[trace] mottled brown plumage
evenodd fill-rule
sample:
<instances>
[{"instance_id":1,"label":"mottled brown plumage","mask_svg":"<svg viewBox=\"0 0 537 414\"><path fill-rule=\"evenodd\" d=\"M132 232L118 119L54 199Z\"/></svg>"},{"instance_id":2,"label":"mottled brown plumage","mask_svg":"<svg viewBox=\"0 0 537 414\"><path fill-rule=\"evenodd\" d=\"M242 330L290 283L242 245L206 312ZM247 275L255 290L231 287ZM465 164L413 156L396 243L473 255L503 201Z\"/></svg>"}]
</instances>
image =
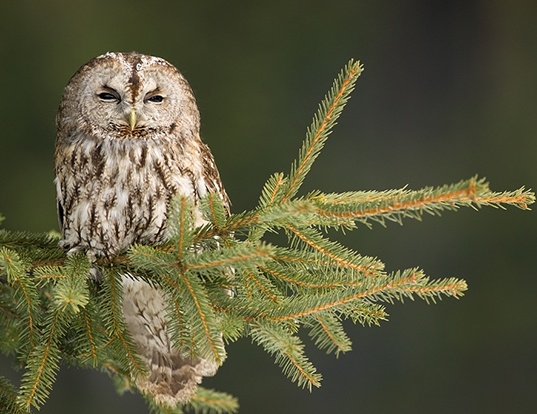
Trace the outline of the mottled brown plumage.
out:
<instances>
[{"instance_id":1,"label":"mottled brown plumage","mask_svg":"<svg viewBox=\"0 0 537 414\"><path fill-rule=\"evenodd\" d=\"M167 216L171 199L179 193L196 200L208 192L218 193L228 208L229 204L210 150L199 138L199 114L193 93L186 80L174 66L162 59L135 53L107 53L88 62L74 74L65 89L57 118L57 135L55 157L55 170L59 220L62 234L61 246L71 252L84 251L91 260L101 256L109 257L123 251L134 243L154 244L164 241L169 235ZM165 320L165 298L161 290L135 278L123 277L123 308L127 327L149 369L148 378L135 378L140 390L153 396L158 402L171 405L187 401L203 376L215 375L217 362L197 359L193 361L171 346ZM195 224L204 224L199 214Z\"/></svg>"}]
</instances>

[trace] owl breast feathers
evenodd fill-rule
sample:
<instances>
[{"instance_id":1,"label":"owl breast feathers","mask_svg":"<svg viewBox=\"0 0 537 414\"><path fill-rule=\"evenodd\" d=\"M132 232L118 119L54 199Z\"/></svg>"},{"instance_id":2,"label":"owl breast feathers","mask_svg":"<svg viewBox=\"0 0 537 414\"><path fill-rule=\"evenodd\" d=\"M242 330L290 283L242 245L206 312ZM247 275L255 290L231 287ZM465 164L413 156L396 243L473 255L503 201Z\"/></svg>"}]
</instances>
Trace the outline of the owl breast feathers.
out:
<instances>
[{"instance_id":1,"label":"owl breast feathers","mask_svg":"<svg viewBox=\"0 0 537 414\"><path fill-rule=\"evenodd\" d=\"M83 65L72 77L65 89L57 118L57 134L55 154L55 182L62 239L61 245L70 252L83 251L92 259L103 256L109 257L123 251L134 243L155 244L166 240L170 236L167 221L170 202L175 195L185 195L196 201L208 192L218 193L228 209L229 202L209 148L201 141L199 113L192 90L186 80L174 66L160 58L133 53L106 53ZM148 376L135 379L139 389L160 403L173 406L189 399L203 376L215 375L217 362L194 358L171 346L166 325L165 297L160 289L134 277L124 276L123 281L123 307L126 326L148 368ZM195 225L205 224L199 213Z\"/></svg>"}]
</instances>

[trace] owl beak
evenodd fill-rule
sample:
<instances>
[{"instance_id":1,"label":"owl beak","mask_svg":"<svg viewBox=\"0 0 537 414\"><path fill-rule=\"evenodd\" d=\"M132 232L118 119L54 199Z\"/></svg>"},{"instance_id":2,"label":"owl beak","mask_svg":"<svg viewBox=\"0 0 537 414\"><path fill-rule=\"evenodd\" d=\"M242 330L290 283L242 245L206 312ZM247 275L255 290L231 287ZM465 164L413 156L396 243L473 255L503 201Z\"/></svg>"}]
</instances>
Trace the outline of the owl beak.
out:
<instances>
[{"instance_id":1,"label":"owl beak","mask_svg":"<svg viewBox=\"0 0 537 414\"><path fill-rule=\"evenodd\" d=\"M131 108L129 115L129 125L132 132L135 128L137 123L137 119L136 110L133 108Z\"/></svg>"}]
</instances>

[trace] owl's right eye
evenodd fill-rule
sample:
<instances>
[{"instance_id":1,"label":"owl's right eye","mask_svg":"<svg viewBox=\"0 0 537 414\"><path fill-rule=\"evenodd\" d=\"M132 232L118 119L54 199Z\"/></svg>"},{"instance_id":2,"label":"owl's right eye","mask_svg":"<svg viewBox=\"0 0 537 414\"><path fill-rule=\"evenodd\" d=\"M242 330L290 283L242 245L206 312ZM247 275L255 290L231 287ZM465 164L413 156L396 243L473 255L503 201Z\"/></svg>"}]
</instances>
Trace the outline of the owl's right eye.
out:
<instances>
[{"instance_id":1,"label":"owl's right eye","mask_svg":"<svg viewBox=\"0 0 537 414\"><path fill-rule=\"evenodd\" d=\"M111 92L102 92L97 95L99 98L101 100L105 102L115 102L115 101L119 102L120 100L120 98L118 94L114 92L110 91Z\"/></svg>"}]
</instances>

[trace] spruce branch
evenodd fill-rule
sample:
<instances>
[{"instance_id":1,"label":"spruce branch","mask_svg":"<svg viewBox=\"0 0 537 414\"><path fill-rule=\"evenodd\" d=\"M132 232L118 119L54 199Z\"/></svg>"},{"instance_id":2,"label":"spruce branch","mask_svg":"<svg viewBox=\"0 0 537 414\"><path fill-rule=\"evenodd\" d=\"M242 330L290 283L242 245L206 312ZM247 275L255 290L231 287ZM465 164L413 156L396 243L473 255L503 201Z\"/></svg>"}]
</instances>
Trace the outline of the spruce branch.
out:
<instances>
[{"instance_id":1,"label":"spruce branch","mask_svg":"<svg viewBox=\"0 0 537 414\"><path fill-rule=\"evenodd\" d=\"M194 413L205 414L222 414L227 413L232 414L238 412L238 408L239 408L237 399L228 394L206 389L199 386L192 400L188 403Z\"/></svg>"},{"instance_id":2,"label":"spruce branch","mask_svg":"<svg viewBox=\"0 0 537 414\"><path fill-rule=\"evenodd\" d=\"M27 412L20 407L17 402L17 392L15 388L11 382L5 378L0 376L0 412L4 413L13 414L24 414Z\"/></svg>"},{"instance_id":3,"label":"spruce branch","mask_svg":"<svg viewBox=\"0 0 537 414\"><path fill-rule=\"evenodd\" d=\"M313 365L309 361L304 352L304 345L300 339L286 325L263 322L251 323L251 330L250 334L255 342L264 348L267 353L275 356L275 362L282 368L282 372L294 382L297 382L300 387L307 387L310 391L312 386L319 387L322 378Z\"/></svg>"},{"instance_id":4,"label":"spruce branch","mask_svg":"<svg viewBox=\"0 0 537 414\"><path fill-rule=\"evenodd\" d=\"M315 346L321 350L325 350L327 354L334 352L337 357L340 353L349 352L352 348L352 343L343 328L339 315L333 312L323 312L316 315L310 320L305 319L304 326L310 328L309 335L314 342Z\"/></svg>"},{"instance_id":5,"label":"spruce branch","mask_svg":"<svg viewBox=\"0 0 537 414\"><path fill-rule=\"evenodd\" d=\"M7 278L6 282L11 289L5 291L12 293L12 300L10 308L13 313L17 315L18 325L25 328L21 333L20 341L13 339L20 343L27 353L33 348L35 344L36 326L40 318L39 306L39 295L35 282L30 276L28 270L29 266L19 255L16 251L11 250L3 246L0 246L0 275L4 274ZM11 302L7 301L3 303L9 304Z\"/></svg>"},{"instance_id":6,"label":"spruce branch","mask_svg":"<svg viewBox=\"0 0 537 414\"><path fill-rule=\"evenodd\" d=\"M20 391L19 399L21 406L27 410L32 406L38 407L46 401L54 383L59 366L60 354L57 343L63 332L64 325L61 317L63 313L58 309L46 319L47 327L46 333L43 337L44 342L37 345L31 351L27 361L26 370L23 376Z\"/></svg>"},{"instance_id":7,"label":"spruce branch","mask_svg":"<svg viewBox=\"0 0 537 414\"><path fill-rule=\"evenodd\" d=\"M0 376L0 410L17 414L45 404L62 361L82 367L103 369L115 378L118 389L130 389L132 380L144 374L146 370L123 320L122 297L122 276L141 279L163 290L167 302L168 328L174 345L194 357L206 357L223 364L226 356L224 345L248 336L272 356L285 375L302 387L310 389L320 386L321 376L308 357L301 334L305 329L314 347L338 355L353 349L343 323L346 319L364 326L378 325L387 319L386 305L418 298L433 304L444 297L460 298L468 288L464 280L452 277L432 279L419 268L389 271L380 259L364 255L330 238L330 230L352 230L362 225L371 228L376 222L385 225L467 207L478 209L488 206L504 209L509 205L525 210L535 201L534 193L522 187L515 191L493 192L483 178L475 177L448 185L411 190L407 187L395 190L324 193L317 191L298 196L301 186L332 131L363 69L359 62L351 60L343 69L320 104L289 174L275 173L264 183L256 208L227 216L224 201L210 193L195 204L190 198L178 196L170 204L168 223L171 238L161 245L137 245L112 258L99 258L92 263L82 254L68 255L58 247L59 235L0 231L0 331L5 333L0 341L0 352L19 359L26 367L19 390ZM185 407L169 408L147 401L153 413L236 413L238 408L237 400L226 394L200 388ZM275 244L264 237L268 232L286 236L286 241ZM194 223L199 214L208 222L195 229Z\"/></svg>"},{"instance_id":8,"label":"spruce branch","mask_svg":"<svg viewBox=\"0 0 537 414\"><path fill-rule=\"evenodd\" d=\"M186 406L185 411L180 407L172 408L160 406L151 401L148 401L151 413L156 414L182 414L186 412L197 414L233 414L237 413L239 408L237 399L228 394L206 389L202 387L198 387L190 402Z\"/></svg>"},{"instance_id":9,"label":"spruce branch","mask_svg":"<svg viewBox=\"0 0 537 414\"><path fill-rule=\"evenodd\" d=\"M282 193L281 198L277 196L271 198L275 201L285 201L291 199L299 190L306 176L323 147L337 121L355 86L356 81L362 72L363 68L359 61L354 61L352 58L342 70L333 84L332 87L320 105L311 125L307 131L306 138L299 153L297 160L292 164L289 176Z\"/></svg>"},{"instance_id":10,"label":"spruce branch","mask_svg":"<svg viewBox=\"0 0 537 414\"><path fill-rule=\"evenodd\" d=\"M380 223L384 225L387 220L401 223L404 218L420 219L424 213L437 215L446 210L455 210L461 207L479 208L485 206L504 208L508 204L526 210L535 200L535 195L530 191L526 191L523 187L515 191L503 192L496 192L490 191L488 183L483 178L473 177L467 180L463 180L455 184L438 187L428 187L415 191L405 189L380 192L363 192L336 194L314 194L310 197L318 206L317 214L345 223L349 220L354 220L370 226L371 221Z\"/></svg>"},{"instance_id":11,"label":"spruce branch","mask_svg":"<svg viewBox=\"0 0 537 414\"><path fill-rule=\"evenodd\" d=\"M138 377L144 375L146 370L145 364L140 360L134 344L128 332L125 327L125 323L123 318L122 301L121 274L111 269L105 269L102 286L101 300L99 302L101 321L103 327L106 331L108 336L111 340L108 346L108 351L114 353L112 358L116 371L133 373L132 377Z\"/></svg>"}]
</instances>

